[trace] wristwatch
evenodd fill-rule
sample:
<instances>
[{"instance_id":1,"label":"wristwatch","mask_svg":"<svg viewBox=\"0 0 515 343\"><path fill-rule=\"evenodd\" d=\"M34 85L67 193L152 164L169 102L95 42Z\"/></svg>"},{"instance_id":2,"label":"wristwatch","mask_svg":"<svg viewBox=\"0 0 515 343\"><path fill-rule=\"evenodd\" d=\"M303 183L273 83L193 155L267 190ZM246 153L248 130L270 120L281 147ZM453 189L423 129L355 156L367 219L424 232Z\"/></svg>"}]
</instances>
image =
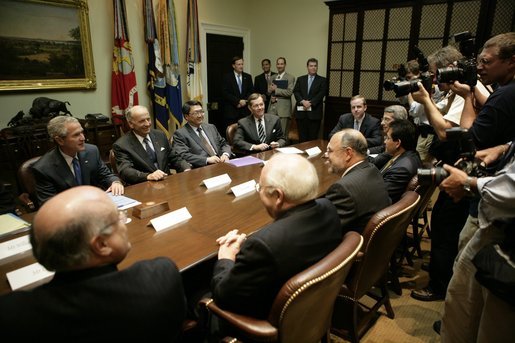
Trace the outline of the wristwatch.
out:
<instances>
[{"instance_id":1,"label":"wristwatch","mask_svg":"<svg viewBox=\"0 0 515 343\"><path fill-rule=\"evenodd\" d=\"M473 193L472 189L471 188L471 183L473 178L470 176L468 176L463 186L463 188L466 192L467 194L472 195Z\"/></svg>"}]
</instances>

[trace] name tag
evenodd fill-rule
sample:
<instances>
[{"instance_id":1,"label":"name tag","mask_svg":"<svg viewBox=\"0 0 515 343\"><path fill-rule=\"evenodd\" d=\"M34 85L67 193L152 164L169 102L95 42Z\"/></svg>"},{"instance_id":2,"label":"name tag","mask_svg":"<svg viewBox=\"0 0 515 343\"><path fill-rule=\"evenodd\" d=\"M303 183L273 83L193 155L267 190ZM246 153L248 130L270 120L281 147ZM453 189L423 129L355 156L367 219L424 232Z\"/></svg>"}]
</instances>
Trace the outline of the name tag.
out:
<instances>
[{"instance_id":1,"label":"name tag","mask_svg":"<svg viewBox=\"0 0 515 343\"><path fill-rule=\"evenodd\" d=\"M0 244L0 260L18 254L31 250L31 246L28 235L26 235L21 237L4 242Z\"/></svg>"},{"instance_id":2,"label":"name tag","mask_svg":"<svg viewBox=\"0 0 515 343\"><path fill-rule=\"evenodd\" d=\"M235 197L239 197L256 191L256 182L255 180L251 180L230 188Z\"/></svg>"},{"instance_id":3,"label":"name tag","mask_svg":"<svg viewBox=\"0 0 515 343\"><path fill-rule=\"evenodd\" d=\"M168 229L180 223L184 222L188 220L192 217L186 207L176 210L156 218L149 220L154 229L158 232L163 230Z\"/></svg>"},{"instance_id":4,"label":"name tag","mask_svg":"<svg viewBox=\"0 0 515 343\"><path fill-rule=\"evenodd\" d=\"M230 184L232 181L228 174L225 174L203 180L201 184L203 184L209 189L217 187L228 184Z\"/></svg>"},{"instance_id":5,"label":"name tag","mask_svg":"<svg viewBox=\"0 0 515 343\"><path fill-rule=\"evenodd\" d=\"M43 266L38 263L35 263L30 265L16 270L8 273L7 272L6 276L13 291L18 289L25 288L31 288L49 281L53 277L54 273L45 269Z\"/></svg>"}]
</instances>

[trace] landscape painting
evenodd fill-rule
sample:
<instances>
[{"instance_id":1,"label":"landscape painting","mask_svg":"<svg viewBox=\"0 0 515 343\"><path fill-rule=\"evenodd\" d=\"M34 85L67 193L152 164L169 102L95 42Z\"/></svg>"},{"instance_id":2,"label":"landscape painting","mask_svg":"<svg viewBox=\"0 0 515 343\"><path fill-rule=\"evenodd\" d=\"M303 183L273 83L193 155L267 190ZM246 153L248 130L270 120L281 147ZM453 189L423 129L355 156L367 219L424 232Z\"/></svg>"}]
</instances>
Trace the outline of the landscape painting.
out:
<instances>
[{"instance_id":1,"label":"landscape painting","mask_svg":"<svg viewBox=\"0 0 515 343\"><path fill-rule=\"evenodd\" d=\"M89 28L89 20L87 16L87 2L83 0L61 0L39 1L34 0L24 1L0 0L0 91L72 88L82 88L91 89L96 87L93 64Z\"/></svg>"}]
</instances>

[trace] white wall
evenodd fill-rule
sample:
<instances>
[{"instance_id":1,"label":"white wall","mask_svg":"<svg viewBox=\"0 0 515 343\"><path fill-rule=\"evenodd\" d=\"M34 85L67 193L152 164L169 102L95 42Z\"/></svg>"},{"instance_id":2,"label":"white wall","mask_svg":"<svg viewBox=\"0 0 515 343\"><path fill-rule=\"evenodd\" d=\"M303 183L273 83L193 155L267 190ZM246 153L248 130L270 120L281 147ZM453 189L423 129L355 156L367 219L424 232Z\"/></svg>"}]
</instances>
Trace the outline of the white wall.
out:
<instances>
[{"instance_id":1,"label":"white wall","mask_svg":"<svg viewBox=\"0 0 515 343\"><path fill-rule=\"evenodd\" d=\"M260 59L267 57L273 61L281 55L287 58L287 71L296 76L306 74L305 62L308 58L314 57L319 59L319 73L325 76L326 66L329 10L322 0L198 0L199 22L249 30L251 39L250 52L250 61L246 61L245 70L253 75L261 74ZM35 92L31 91L12 93L0 93L1 112L0 117L0 128L6 127L7 122L21 109L27 114L35 97L44 96L70 102L69 110L77 117L81 118L88 113L102 113L110 116L111 100L111 79L113 36L113 12L112 1L104 0L88 0L90 26L94 64L97 82L97 90L72 90ZM133 51L138 89L139 103L148 106L150 102L146 89L146 45L144 41L142 0L126 0L126 4L129 27L129 36ZM179 50L181 62L181 77L184 101L186 98L186 76L185 53L187 9L187 0L174 0L179 34Z\"/></svg>"}]
</instances>

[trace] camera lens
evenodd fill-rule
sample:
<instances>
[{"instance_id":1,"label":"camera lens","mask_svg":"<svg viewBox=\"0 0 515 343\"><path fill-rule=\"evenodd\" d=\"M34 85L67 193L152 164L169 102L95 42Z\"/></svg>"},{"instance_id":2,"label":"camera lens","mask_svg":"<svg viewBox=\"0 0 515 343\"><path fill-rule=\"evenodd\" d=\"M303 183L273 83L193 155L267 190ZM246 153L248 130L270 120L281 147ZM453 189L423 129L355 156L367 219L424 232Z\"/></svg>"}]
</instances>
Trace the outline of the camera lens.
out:
<instances>
[{"instance_id":1,"label":"camera lens","mask_svg":"<svg viewBox=\"0 0 515 343\"><path fill-rule=\"evenodd\" d=\"M437 73L437 79L438 83L452 83L455 81L459 81L463 79L463 69L458 67L446 67L444 68L438 68Z\"/></svg>"},{"instance_id":2,"label":"camera lens","mask_svg":"<svg viewBox=\"0 0 515 343\"><path fill-rule=\"evenodd\" d=\"M435 183L433 184L439 185L448 175L447 171L444 169L440 167L435 167L433 168L421 168L417 169L418 179L421 184Z\"/></svg>"}]
</instances>

